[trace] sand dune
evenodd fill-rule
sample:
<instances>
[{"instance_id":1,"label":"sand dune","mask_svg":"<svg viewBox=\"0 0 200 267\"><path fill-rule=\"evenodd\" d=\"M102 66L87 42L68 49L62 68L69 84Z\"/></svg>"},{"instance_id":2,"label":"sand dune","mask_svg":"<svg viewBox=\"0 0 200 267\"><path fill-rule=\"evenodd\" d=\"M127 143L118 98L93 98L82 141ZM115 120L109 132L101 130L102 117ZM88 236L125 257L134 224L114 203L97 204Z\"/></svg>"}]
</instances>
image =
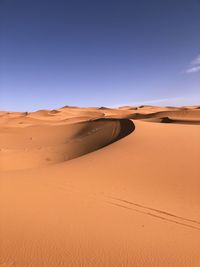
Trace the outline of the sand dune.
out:
<instances>
[{"instance_id":1,"label":"sand dune","mask_svg":"<svg viewBox=\"0 0 200 267\"><path fill-rule=\"evenodd\" d=\"M96 120L63 125L36 125L20 128L3 128L0 134L1 160L0 170L6 170L23 169L40 167L65 161L75 158L103 147L104 146L116 141L131 133L134 129L134 123L125 119L118 120L112 119L94 119Z\"/></svg>"},{"instance_id":2,"label":"sand dune","mask_svg":"<svg viewBox=\"0 0 200 267\"><path fill-rule=\"evenodd\" d=\"M81 108L68 106L55 110L43 110L28 113L20 112L0 112L0 266L5 267L46 266L50 267L65 266L131 266L138 267L168 266L200 267L200 198L199 194L200 176L199 154L200 150L200 114L198 106L192 107L156 107L150 106L111 108Z\"/></svg>"}]
</instances>

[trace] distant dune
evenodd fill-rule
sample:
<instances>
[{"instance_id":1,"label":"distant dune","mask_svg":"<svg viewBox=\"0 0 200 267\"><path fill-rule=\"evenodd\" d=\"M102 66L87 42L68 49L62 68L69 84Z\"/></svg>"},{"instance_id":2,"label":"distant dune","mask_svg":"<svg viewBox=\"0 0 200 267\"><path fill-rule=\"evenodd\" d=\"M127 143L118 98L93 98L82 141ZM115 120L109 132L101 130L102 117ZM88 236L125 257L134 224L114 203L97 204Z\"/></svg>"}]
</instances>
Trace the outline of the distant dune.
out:
<instances>
[{"instance_id":1,"label":"distant dune","mask_svg":"<svg viewBox=\"0 0 200 267\"><path fill-rule=\"evenodd\" d=\"M200 106L168 107L149 106L109 108L104 107L84 108L67 106L54 110L41 110L34 112L0 112L0 267L74 267L161 267L200 267L200 262L200 145Z\"/></svg>"}]
</instances>

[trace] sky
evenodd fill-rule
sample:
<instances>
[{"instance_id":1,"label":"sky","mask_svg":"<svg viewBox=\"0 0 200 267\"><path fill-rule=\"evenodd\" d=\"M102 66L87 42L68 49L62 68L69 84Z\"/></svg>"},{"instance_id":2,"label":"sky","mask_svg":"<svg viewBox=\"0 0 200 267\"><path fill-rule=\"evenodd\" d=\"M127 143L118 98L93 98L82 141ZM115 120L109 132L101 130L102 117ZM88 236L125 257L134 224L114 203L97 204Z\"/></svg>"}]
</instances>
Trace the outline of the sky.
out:
<instances>
[{"instance_id":1,"label":"sky","mask_svg":"<svg viewBox=\"0 0 200 267\"><path fill-rule=\"evenodd\" d=\"M83 106L104 106L113 107L125 105L138 105L142 104L161 105L200 105L200 0L170 0L166 1L158 0L49 0L0 0L0 110L29 111L40 109L52 109L68 105Z\"/></svg>"}]
</instances>

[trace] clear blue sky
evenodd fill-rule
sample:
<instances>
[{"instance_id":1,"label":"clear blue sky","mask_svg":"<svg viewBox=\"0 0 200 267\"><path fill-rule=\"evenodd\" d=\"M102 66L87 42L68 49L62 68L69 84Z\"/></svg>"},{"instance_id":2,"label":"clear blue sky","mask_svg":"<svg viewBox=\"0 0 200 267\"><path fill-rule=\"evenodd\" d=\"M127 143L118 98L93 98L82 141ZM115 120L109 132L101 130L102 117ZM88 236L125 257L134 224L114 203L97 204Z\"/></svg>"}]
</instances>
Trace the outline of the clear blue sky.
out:
<instances>
[{"instance_id":1,"label":"clear blue sky","mask_svg":"<svg viewBox=\"0 0 200 267\"><path fill-rule=\"evenodd\" d=\"M70 0L0 0L0 110L32 110L44 108L55 108L67 105L92 106L111 106L139 104L171 105L200 104L200 0L171 0L167 1L157 0Z\"/></svg>"}]
</instances>

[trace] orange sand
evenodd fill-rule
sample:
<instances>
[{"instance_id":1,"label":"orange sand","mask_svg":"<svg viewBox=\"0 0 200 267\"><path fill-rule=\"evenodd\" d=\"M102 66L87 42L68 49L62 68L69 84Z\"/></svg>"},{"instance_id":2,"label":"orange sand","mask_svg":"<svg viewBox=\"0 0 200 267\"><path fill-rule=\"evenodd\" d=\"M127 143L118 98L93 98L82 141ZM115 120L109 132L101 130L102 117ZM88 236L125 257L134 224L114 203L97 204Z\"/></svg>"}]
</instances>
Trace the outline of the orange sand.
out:
<instances>
[{"instance_id":1,"label":"orange sand","mask_svg":"<svg viewBox=\"0 0 200 267\"><path fill-rule=\"evenodd\" d=\"M200 267L200 261L200 128L200 107L164 107L142 106L140 107L122 107L117 109L65 107L57 110L42 110L30 113L12 112L0 112L0 267L60 267L64 266L109 267L148 267L161 266Z\"/></svg>"}]
</instances>

